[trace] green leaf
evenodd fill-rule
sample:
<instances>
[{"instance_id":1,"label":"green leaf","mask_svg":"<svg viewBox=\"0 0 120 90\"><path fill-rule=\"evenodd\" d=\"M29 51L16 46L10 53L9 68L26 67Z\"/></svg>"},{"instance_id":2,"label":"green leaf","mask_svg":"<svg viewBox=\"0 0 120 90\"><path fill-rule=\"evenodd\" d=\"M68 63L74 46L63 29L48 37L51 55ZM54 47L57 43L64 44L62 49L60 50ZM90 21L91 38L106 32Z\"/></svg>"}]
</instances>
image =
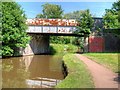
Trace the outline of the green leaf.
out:
<instances>
[{"instance_id":1,"label":"green leaf","mask_svg":"<svg viewBox=\"0 0 120 90\"><path fill-rule=\"evenodd\" d=\"M15 53L16 53L14 49L17 47L19 48L20 47L25 47L26 45L29 41L29 37L26 32L27 26L25 22L26 21L26 17L23 10L21 9L20 5L19 5L15 2L2 2L2 18L1 16L2 20L2 37L3 35L2 40L2 55L5 56L11 56Z\"/></svg>"}]
</instances>

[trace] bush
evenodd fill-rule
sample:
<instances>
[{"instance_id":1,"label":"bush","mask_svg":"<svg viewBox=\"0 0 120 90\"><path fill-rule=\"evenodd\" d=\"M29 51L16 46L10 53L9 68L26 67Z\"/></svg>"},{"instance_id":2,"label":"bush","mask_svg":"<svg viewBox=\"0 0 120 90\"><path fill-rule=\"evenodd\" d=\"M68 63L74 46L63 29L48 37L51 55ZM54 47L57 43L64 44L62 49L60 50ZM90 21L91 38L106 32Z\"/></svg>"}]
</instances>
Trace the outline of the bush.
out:
<instances>
[{"instance_id":1,"label":"bush","mask_svg":"<svg viewBox=\"0 0 120 90\"><path fill-rule=\"evenodd\" d=\"M2 2L2 7L1 5L2 9L2 37L0 36L2 39L2 55L5 56L11 56L15 54L16 53L14 49L15 48L25 47L29 40L30 39L26 32L27 27L26 23L26 19L27 19L24 13L24 12L19 5L15 2Z\"/></svg>"},{"instance_id":2,"label":"bush","mask_svg":"<svg viewBox=\"0 0 120 90\"><path fill-rule=\"evenodd\" d=\"M77 46L70 44L50 44L50 49L51 53L55 53L53 54L63 52L68 52L72 53L77 52L77 48L78 50Z\"/></svg>"},{"instance_id":3,"label":"bush","mask_svg":"<svg viewBox=\"0 0 120 90\"><path fill-rule=\"evenodd\" d=\"M69 44L71 40L71 37L58 36L51 36L50 39L50 43L59 44Z\"/></svg>"}]
</instances>

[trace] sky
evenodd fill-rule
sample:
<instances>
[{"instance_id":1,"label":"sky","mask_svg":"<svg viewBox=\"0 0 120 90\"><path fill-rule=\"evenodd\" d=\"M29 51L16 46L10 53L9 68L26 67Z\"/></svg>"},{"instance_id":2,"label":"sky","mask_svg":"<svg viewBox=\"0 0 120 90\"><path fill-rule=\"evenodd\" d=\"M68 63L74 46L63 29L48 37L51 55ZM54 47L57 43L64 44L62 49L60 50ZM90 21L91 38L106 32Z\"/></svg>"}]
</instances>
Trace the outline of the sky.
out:
<instances>
[{"instance_id":1,"label":"sky","mask_svg":"<svg viewBox=\"0 0 120 90\"><path fill-rule=\"evenodd\" d=\"M61 6L64 11L64 13L67 13L72 12L78 10L84 10L89 9L92 15L96 17L102 17L105 13L105 9L109 9L111 8L114 1L113 0L110 2L47 2L49 3L54 4L61 5ZM36 15L40 13L42 13L42 6L40 6L46 3L46 2L35 2L31 1L33 2L18 2L18 4L20 4L22 9L24 10L26 15L27 15L27 18L35 18Z\"/></svg>"}]
</instances>

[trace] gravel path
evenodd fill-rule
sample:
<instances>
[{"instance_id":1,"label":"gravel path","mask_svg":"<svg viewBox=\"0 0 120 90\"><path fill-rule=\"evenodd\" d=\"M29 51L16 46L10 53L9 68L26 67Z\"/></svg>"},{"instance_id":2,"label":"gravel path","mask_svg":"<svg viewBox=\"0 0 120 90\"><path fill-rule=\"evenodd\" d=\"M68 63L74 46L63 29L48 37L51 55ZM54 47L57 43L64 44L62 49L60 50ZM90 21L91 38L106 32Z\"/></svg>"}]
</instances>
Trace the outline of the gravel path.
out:
<instances>
[{"instance_id":1,"label":"gravel path","mask_svg":"<svg viewBox=\"0 0 120 90\"><path fill-rule=\"evenodd\" d=\"M113 72L99 64L95 62L80 54L76 54L77 57L81 60L87 65L88 69L90 72L93 78L94 84L96 89L97 88L118 88L118 83L115 79L119 76L117 74Z\"/></svg>"}]
</instances>

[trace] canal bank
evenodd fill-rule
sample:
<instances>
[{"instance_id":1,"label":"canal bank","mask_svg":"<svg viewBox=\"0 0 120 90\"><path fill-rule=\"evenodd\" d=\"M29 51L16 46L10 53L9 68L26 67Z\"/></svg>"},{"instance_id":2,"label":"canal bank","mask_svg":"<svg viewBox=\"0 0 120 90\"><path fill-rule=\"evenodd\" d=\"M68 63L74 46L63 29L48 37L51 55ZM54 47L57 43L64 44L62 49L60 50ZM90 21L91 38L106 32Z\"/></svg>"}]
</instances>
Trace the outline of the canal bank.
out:
<instances>
[{"instance_id":1,"label":"canal bank","mask_svg":"<svg viewBox=\"0 0 120 90\"><path fill-rule=\"evenodd\" d=\"M35 55L31 56L19 57L8 58L6 61L4 58L2 64L4 65L2 66L3 70L3 87L6 88L45 88L84 88L93 88L94 86L93 82L91 78L90 74L86 68L86 66L72 54L78 49L76 46L61 44L52 44L53 47L54 45L53 50L57 53L59 54L55 55Z\"/></svg>"},{"instance_id":2,"label":"canal bank","mask_svg":"<svg viewBox=\"0 0 120 90\"><path fill-rule=\"evenodd\" d=\"M63 60L66 65L68 70L68 74L66 78L59 83L56 87L57 88L94 88L94 84L90 73L88 69L87 69L85 64L77 58L74 54L69 53L63 56Z\"/></svg>"},{"instance_id":3,"label":"canal bank","mask_svg":"<svg viewBox=\"0 0 120 90\"><path fill-rule=\"evenodd\" d=\"M73 48L73 49L71 50L71 46L71 45L58 45L52 44L52 46L56 53L53 53L56 55L34 55L19 57L11 57L2 59L2 79L3 77L2 86L4 88L49 88L54 87L66 77L67 73L66 65L65 65L63 61L63 57L65 54L66 53L71 51L71 52L72 52L74 48L77 48L74 46L72 46ZM60 48L59 50L57 49ZM57 46L59 47L56 47Z\"/></svg>"}]
</instances>

